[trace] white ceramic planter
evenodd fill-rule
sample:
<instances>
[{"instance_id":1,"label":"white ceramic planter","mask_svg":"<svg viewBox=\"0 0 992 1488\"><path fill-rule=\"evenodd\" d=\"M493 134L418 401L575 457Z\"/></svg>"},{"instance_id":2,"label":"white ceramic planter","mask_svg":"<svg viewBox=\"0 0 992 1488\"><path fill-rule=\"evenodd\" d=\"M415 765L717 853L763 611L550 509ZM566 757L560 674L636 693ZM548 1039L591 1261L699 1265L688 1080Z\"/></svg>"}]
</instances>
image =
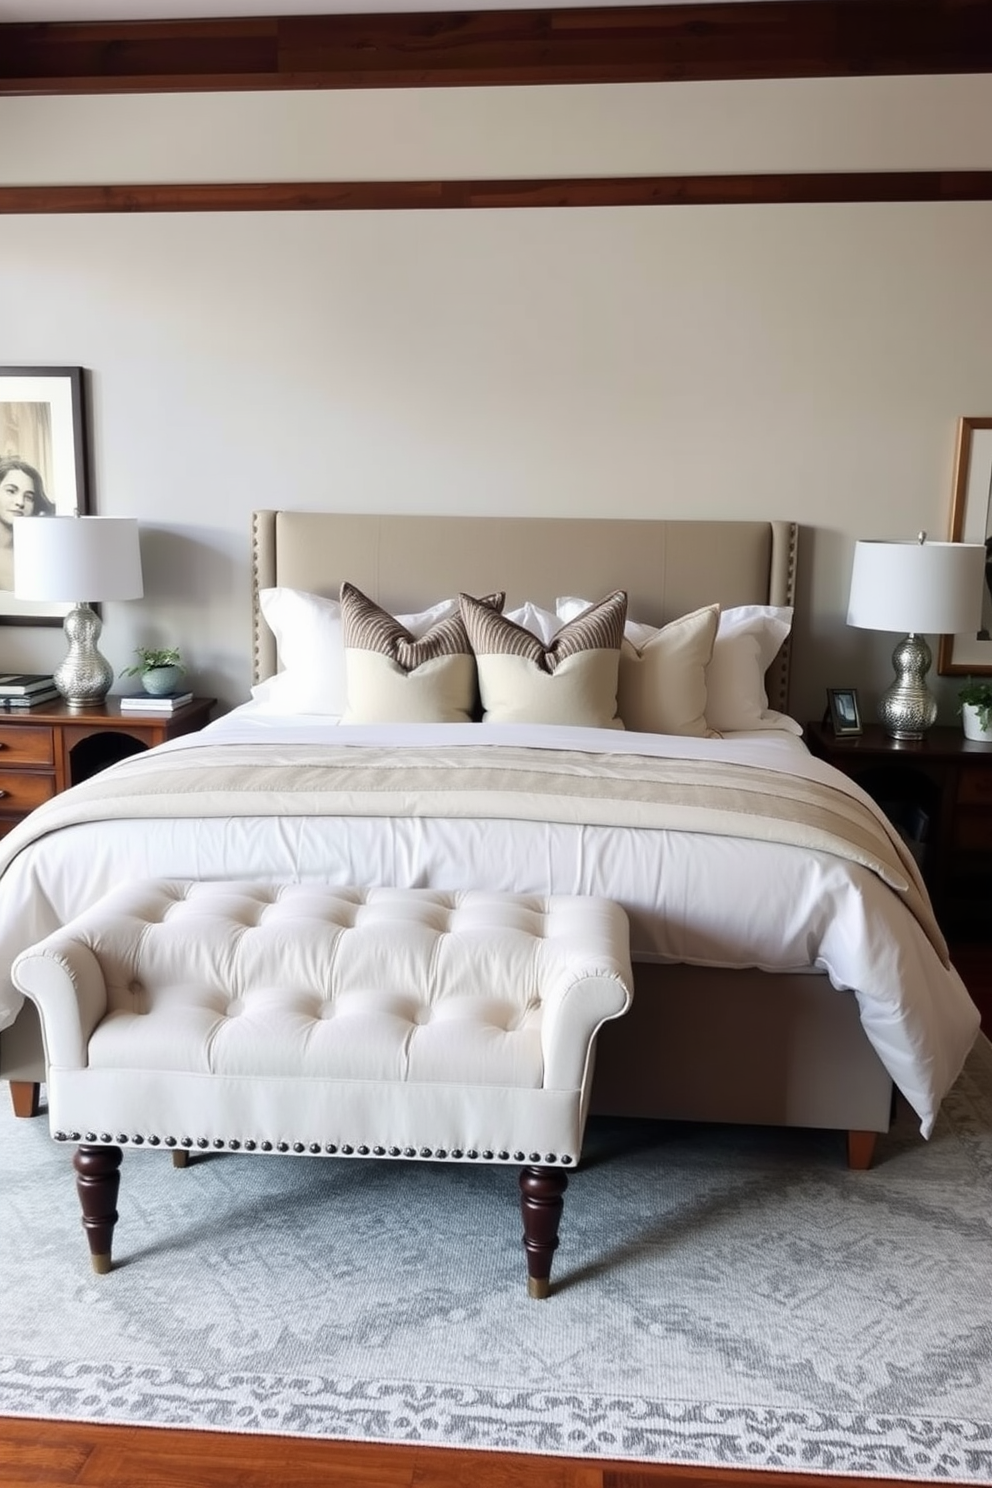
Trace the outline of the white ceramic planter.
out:
<instances>
[{"instance_id":1,"label":"white ceramic planter","mask_svg":"<svg viewBox=\"0 0 992 1488\"><path fill-rule=\"evenodd\" d=\"M979 722L977 706L965 703L962 706L962 714L963 728L966 738L977 741L992 742L992 728L982 729Z\"/></svg>"}]
</instances>

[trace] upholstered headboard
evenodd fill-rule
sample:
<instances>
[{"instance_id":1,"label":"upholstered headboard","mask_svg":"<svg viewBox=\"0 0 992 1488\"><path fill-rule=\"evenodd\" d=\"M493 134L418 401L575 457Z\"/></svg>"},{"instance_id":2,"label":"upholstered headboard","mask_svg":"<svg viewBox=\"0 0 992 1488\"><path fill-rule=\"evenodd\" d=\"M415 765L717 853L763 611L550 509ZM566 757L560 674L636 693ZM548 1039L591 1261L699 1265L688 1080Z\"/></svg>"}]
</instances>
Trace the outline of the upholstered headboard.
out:
<instances>
[{"instance_id":1,"label":"upholstered headboard","mask_svg":"<svg viewBox=\"0 0 992 1488\"><path fill-rule=\"evenodd\" d=\"M504 588L509 610L528 600L553 609L555 597L567 594L596 599L619 587L628 591L630 617L655 626L716 600L724 606L794 603L797 526L785 521L721 521L377 515L265 510L253 513L253 683L276 671L275 642L259 611L258 589L280 585L336 598L345 578L394 612L412 612L460 590L477 595ZM771 707L788 712L789 647L787 642L766 678Z\"/></svg>"}]
</instances>

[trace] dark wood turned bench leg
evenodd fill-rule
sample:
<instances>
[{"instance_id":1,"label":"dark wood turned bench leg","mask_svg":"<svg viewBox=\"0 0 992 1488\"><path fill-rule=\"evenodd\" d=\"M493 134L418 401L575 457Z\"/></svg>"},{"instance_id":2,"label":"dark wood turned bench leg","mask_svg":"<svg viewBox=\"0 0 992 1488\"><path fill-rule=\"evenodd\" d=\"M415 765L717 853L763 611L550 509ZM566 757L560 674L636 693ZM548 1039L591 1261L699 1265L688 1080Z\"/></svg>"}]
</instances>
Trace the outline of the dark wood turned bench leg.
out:
<instances>
[{"instance_id":1,"label":"dark wood turned bench leg","mask_svg":"<svg viewBox=\"0 0 992 1488\"><path fill-rule=\"evenodd\" d=\"M40 1084L36 1082L24 1081L10 1081L10 1095L15 1117L22 1118L29 1118L38 1116L40 1100Z\"/></svg>"},{"instance_id":2,"label":"dark wood turned bench leg","mask_svg":"<svg viewBox=\"0 0 992 1488\"><path fill-rule=\"evenodd\" d=\"M532 1166L521 1170L519 1180L524 1231L523 1242L527 1255L528 1277L528 1295L537 1299L547 1298L550 1291L550 1272L554 1253L559 1244L558 1231L568 1179L561 1169Z\"/></svg>"},{"instance_id":3,"label":"dark wood turned bench leg","mask_svg":"<svg viewBox=\"0 0 992 1488\"><path fill-rule=\"evenodd\" d=\"M83 1215L82 1221L89 1245L93 1270L98 1274L105 1274L111 1270L112 1236L118 1217L116 1209L123 1152L118 1146L92 1146L83 1144L78 1147L73 1159L77 1177L76 1184Z\"/></svg>"}]
</instances>

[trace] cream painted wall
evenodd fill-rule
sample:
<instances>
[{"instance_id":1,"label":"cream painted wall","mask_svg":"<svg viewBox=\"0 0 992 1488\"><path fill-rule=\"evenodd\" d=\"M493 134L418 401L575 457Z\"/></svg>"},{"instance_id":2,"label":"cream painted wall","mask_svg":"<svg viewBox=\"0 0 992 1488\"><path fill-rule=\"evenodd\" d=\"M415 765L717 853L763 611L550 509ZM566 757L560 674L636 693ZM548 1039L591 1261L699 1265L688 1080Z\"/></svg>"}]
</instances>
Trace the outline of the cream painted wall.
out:
<instances>
[{"instance_id":1,"label":"cream painted wall","mask_svg":"<svg viewBox=\"0 0 992 1488\"><path fill-rule=\"evenodd\" d=\"M0 320L3 364L80 365L90 369L96 510L141 518L147 594L144 602L106 606L104 652L121 667L137 642L179 642L192 660L198 687L234 704L248 689L248 513L256 506L491 512L794 517L804 525L793 710L801 718L821 712L825 685L858 685L867 711L888 679L892 638L849 631L844 623L851 552L856 536L946 535L956 418L992 412L992 277L988 272L992 203L417 213L21 217L0 224ZM415 177L707 170L992 167L992 79L964 78L408 93L20 100L0 101L0 181L4 182ZM3 666L53 665L63 650L58 630L2 627ZM944 718L953 718L952 687L941 683Z\"/></svg>"}]
</instances>

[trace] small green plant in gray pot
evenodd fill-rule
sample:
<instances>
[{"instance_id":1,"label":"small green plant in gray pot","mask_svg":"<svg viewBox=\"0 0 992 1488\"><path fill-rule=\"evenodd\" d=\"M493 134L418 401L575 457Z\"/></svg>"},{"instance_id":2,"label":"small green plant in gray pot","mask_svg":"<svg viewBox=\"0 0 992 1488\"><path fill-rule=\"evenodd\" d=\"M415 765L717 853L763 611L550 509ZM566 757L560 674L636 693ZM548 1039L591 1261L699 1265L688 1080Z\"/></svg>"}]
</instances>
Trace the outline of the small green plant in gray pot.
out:
<instances>
[{"instance_id":1,"label":"small green plant in gray pot","mask_svg":"<svg viewBox=\"0 0 992 1488\"><path fill-rule=\"evenodd\" d=\"M178 648L152 648L138 647L134 649L139 659L138 663L122 670L121 676L139 676L144 691L152 696L164 696L176 691L186 668Z\"/></svg>"},{"instance_id":2,"label":"small green plant in gray pot","mask_svg":"<svg viewBox=\"0 0 992 1488\"><path fill-rule=\"evenodd\" d=\"M958 693L964 731L966 737L973 740L992 742L992 678L982 681L969 677Z\"/></svg>"}]
</instances>

